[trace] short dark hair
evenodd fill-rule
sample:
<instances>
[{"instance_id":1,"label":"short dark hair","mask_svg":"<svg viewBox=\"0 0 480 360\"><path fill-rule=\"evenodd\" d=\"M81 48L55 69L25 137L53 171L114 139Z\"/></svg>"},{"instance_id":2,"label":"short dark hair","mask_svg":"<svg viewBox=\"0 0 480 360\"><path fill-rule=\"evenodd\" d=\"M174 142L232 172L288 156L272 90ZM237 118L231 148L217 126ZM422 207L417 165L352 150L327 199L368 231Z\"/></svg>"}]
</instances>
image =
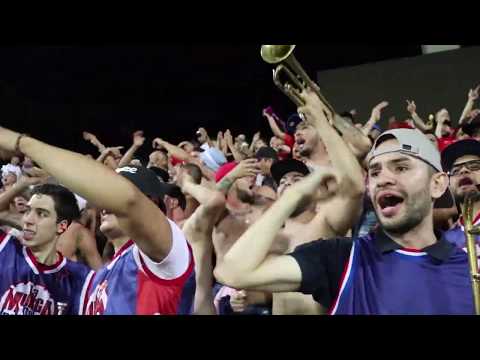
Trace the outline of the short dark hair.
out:
<instances>
[{"instance_id":1,"label":"short dark hair","mask_svg":"<svg viewBox=\"0 0 480 360\"><path fill-rule=\"evenodd\" d=\"M77 201L75 195L71 191L61 185L47 184L35 186L32 192L32 196L37 195L46 195L51 197L54 203L54 207L57 214L57 224L64 220L66 220L69 225L75 220L79 219L80 213Z\"/></svg>"},{"instance_id":2,"label":"short dark hair","mask_svg":"<svg viewBox=\"0 0 480 360\"><path fill-rule=\"evenodd\" d=\"M186 164L183 167L187 172L193 179L196 185L201 183L202 176L202 172L201 169L197 165L190 163Z\"/></svg>"}]
</instances>

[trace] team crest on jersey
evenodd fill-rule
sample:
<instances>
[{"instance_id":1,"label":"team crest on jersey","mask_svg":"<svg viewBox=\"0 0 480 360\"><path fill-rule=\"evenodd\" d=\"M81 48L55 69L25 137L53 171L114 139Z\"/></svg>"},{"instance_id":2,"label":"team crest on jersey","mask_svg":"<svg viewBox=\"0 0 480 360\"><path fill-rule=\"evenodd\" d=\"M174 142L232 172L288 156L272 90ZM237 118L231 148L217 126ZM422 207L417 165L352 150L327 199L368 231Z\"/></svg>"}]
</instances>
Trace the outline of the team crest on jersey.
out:
<instances>
[{"instance_id":1,"label":"team crest on jersey","mask_svg":"<svg viewBox=\"0 0 480 360\"><path fill-rule=\"evenodd\" d=\"M35 284L31 282L27 282L11 286L3 295L0 300L0 314L5 315L55 315L55 302L47 289L43 286Z\"/></svg>"},{"instance_id":2,"label":"team crest on jersey","mask_svg":"<svg viewBox=\"0 0 480 360\"><path fill-rule=\"evenodd\" d=\"M107 305L108 299L107 289L108 285L107 279L98 285L91 295L88 301L86 309L86 315L103 315L105 311Z\"/></svg>"}]
</instances>

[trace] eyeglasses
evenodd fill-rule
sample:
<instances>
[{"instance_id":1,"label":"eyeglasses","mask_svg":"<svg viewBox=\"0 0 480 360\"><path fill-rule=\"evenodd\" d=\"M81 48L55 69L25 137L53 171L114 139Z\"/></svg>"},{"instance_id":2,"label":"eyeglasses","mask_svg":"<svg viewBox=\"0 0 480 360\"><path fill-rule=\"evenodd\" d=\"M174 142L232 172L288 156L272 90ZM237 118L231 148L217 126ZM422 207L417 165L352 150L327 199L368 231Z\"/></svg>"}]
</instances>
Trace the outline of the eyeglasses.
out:
<instances>
[{"instance_id":1,"label":"eyeglasses","mask_svg":"<svg viewBox=\"0 0 480 360\"><path fill-rule=\"evenodd\" d=\"M472 172L479 171L480 169L480 160L473 160L467 162L455 165L454 165L449 173L449 176L458 176L463 167Z\"/></svg>"}]
</instances>

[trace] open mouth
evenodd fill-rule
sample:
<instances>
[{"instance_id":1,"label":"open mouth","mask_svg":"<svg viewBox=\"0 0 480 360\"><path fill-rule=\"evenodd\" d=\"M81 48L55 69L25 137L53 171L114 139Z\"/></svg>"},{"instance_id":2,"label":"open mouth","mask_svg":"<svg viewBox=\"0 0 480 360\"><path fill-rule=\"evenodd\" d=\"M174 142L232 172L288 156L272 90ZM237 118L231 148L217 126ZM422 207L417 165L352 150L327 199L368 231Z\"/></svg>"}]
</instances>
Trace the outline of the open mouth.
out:
<instances>
[{"instance_id":1,"label":"open mouth","mask_svg":"<svg viewBox=\"0 0 480 360\"><path fill-rule=\"evenodd\" d=\"M296 140L296 143L299 150L302 150L304 147L306 141L304 140L306 139L302 139L300 138Z\"/></svg>"},{"instance_id":2,"label":"open mouth","mask_svg":"<svg viewBox=\"0 0 480 360\"><path fill-rule=\"evenodd\" d=\"M24 240L28 240L26 241L32 240L35 235L35 232L31 231L32 230L23 229L23 236Z\"/></svg>"},{"instance_id":3,"label":"open mouth","mask_svg":"<svg viewBox=\"0 0 480 360\"><path fill-rule=\"evenodd\" d=\"M386 193L379 196L377 202L383 216L387 217L391 217L397 214L400 209L401 205L404 203L404 199L400 196L395 194Z\"/></svg>"},{"instance_id":4,"label":"open mouth","mask_svg":"<svg viewBox=\"0 0 480 360\"><path fill-rule=\"evenodd\" d=\"M473 181L470 178L466 177L464 178L462 178L459 182L459 187L465 186L469 186L474 185Z\"/></svg>"}]
</instances>

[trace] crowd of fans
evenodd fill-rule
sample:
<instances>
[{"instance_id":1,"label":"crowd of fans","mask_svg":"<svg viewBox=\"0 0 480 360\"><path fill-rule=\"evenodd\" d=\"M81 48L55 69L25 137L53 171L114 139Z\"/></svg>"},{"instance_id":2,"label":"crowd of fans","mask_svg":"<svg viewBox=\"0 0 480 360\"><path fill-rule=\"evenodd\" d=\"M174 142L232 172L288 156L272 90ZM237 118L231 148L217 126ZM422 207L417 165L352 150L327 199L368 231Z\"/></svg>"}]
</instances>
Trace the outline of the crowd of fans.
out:
<instances>
[{"instance_id":1,"label":"crowd of fans","mask_svg":"<svg viewBox=\"0 0 480 360\"><path fill-rule=\"evenodd\" d=\"M388 234L388 222L403 203L413 214L417 209L406 196L409 189L391 186L392 193L376 200L368 190L379 171L372 164L376 148L376 141L386 134L402 143L403 130L428 138L440 155L465 140L474 151L458 154L452 163L438 169L431 155L422 155L426 145L419 140L419 158L450 177L450 192L456 201L446 201L431 211L435 230L446 234L461 227L461 204L465 192L479 192L480 151L470 143L480 141L480 111L474 107L479 95L479 87L468 91L467 102L460 119L451 119L448 109L441 109L434 115L422 114L421 105L410 99L405 102L405 113L388 119L388 128L381 128L382 113L389 104L385 100L373 108L370 119L357 119L355 111L331 114L312 91L302 93L306 105L283 121L270 106L261 112L271 130L271 134L233 134L229 129L220 129L216 136L201 128L179 144L171 144L167 138L155 138L150 144L141 130L133 133L131 146L126 150L119 144L104 144L93 133L83 132L83 138L98 150L98 158L69 152L5 129L0 130L0 148L7 163L2 167L0 260L2 268L14 262L14 249L7 253L6 241L17 241L16 246L31 250L37 268L51 269L63 257L88 269L77 272L81 280L70 295L79 300L55 301L77 307L70 313L99 314L308 315L334 313L344 286L343 262L338 277L329 278L328 291L312 284L306 284L306 255L312 242L334 243L334 239L367 237L383 227ZM47 191L49 186L74 195L78 209L75 215L64 216L55 194ZM301 286L288 286L300 280L272 276L270 272L281 273L275 262L288 257L298 262L285 261L279 269L302 268ZM2 300L0 310L4 313L18 313L21 306L36 314L42 312L21 299L16 308ZM50 229L44 225L45 208L57 217ZM148 162L135 156L141 147L151 147ZM381 306L372 313L403 313L402 308L384 311ZM467 165L458 167L455 159L468 155ZM401 249L422 252L426 248L402 245ZM456 188L452 177L468 174ZM451 242L463 250L462 236ZM428 198L441 201L431 187ZM314 248L308 255L322 257L322 253ZM49 196L54 204L39 204ZM405 170L396 168L399 180ZM58 303L52 312L62 313ZM352 308L344 313L363 313ZM58 252L51 251L52 243Z\"/></svg>"}]
</instances>

